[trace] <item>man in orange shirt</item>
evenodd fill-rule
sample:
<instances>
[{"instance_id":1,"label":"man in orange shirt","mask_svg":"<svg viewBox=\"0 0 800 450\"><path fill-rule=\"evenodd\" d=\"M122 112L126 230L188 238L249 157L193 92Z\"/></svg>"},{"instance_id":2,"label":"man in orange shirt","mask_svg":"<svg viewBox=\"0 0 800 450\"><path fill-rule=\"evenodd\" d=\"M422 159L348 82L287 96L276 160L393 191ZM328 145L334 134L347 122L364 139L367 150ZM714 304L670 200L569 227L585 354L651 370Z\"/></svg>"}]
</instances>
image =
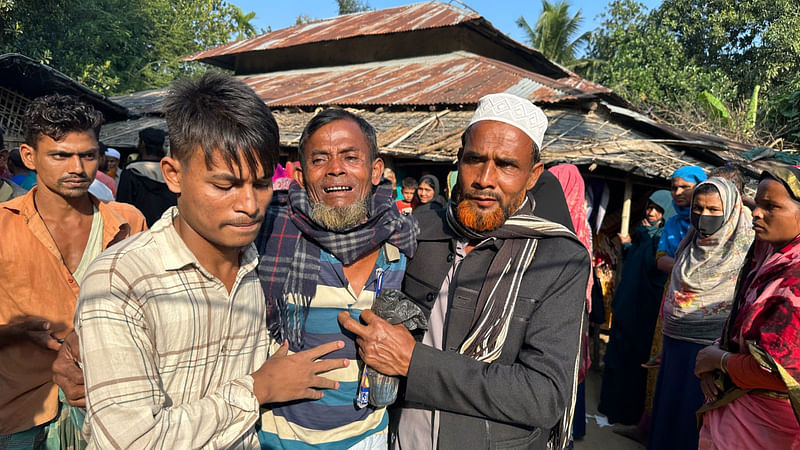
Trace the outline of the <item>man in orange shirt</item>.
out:
<instances>
[{"instance_id":1,"label":"man in orange shirt","mask_svg":"<svg viewBox=\"0 0 800 450\"><path fill-rule=\"evenodd\" d=\"M0 385L0 448L37 448L59 442L55 431L61 409L51 367L63 337L72 331L73 316L80 282L89 263L105 248L147 228L142 214L132 206L115 202L101 203L87 192L98 168L99 145L98 137L103 116L95 109L73 97L54 95L35 99L24 115L25 143L20 148L21 159L29 169L36 171L37 186L25 195L0 204L0 236L4 237L0 251Z\"/></svg>"}]
</instances>

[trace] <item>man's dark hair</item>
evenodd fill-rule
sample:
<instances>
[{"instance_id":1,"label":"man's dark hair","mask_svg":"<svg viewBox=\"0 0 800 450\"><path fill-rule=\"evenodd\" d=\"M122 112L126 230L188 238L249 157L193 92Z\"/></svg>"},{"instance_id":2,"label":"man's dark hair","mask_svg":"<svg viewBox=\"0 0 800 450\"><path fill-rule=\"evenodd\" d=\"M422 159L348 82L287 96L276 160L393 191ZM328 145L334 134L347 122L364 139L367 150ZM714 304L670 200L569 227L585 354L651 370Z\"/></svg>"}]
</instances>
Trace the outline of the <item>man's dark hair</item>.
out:
<instances>
[{"instance_id":1,"label":"man's dark hair","mask_svg":"<svg viewBox=\"0 0 800 450\"><path fill-rule=\"evenodd\" d=\"M26 144L35 148L38 140L43 136L47 136L56 141L61 141L69 132L85 132L89 130L93 130L98 140L103 119L102 114L89 104L83 102L74 96L55 94L37 98L32 101L23 115L23 124Z\"/></svg>"},{"instance_id":2,"label":"man's dark hair","mask_svg":"<svg viewBox=\"0 0 800 450\"><path fill-rule=\"evenodd\" d=\"M531 167L540 161L540 152L535 142L533 142L532 147L532 160ZM462 149L465 147L468 137L470 136L472 125L470 125L464 132L461 137Z\"/></svg>"},{"instance_id":3,"label":"man's dark hair","mask_svg":"<svg viewBox=\"0 0 800 450\"><path fill-rule=\"evenodd\" d=\"M740 170L734 166L727 163L726 165L715 168L710 171L708 177L714 177L725 178L733 183L740 194L743 194L744 182L744 178Z\"/></svg>"},{"instance_id":4,"label":"man's dark hair","mask_svg":"<svg viewBox=\"0 0 800 450\"><path fill-rule=\"evenodd\" d=\"M235 165L241 169L244 163L255 178L259 164L263 167L266 176L271 177L279 158L279 133L278 126L269 108L248 85L230 75L219 72L208 72L198 79L184 80L174 82L165 101L165 115L168 128L171 156L185 164L199 147L203 151L206 165L210 166L216 152L232 170Z\"/></svg>"},{"instance_id":5,"label":"man's dark hair","mask_svg":"<svg viewBox=\"0 0 800 450\"><path fill-rule=\"evenodd\" d=\"M337 108L331 108L322 111L316 115L308 122L301 135L298 147L298 156L302 167L305 168L305 160L304 156L305 146L309 138L320 128L330 123L340 120L352 120L358 125L367 141L369 146L370 154L370 164L379 157L378 150L376 132L374 128L363 118L346 110Z\"/></svg>"},{"instance_id":6,"label":"man's dark hair","mask_svg":"<svg viewBox=\"0 0 800 450\"><path fill-rule=\"evenodd\" d=\"M402 188L405 189L417 189L418 187L418 183L416 179L412 177L405 177L402 181Z\"/></svg>"},{"instance_id":7,"label":"man's dark hair","mask_svg":"<svg viewBox=\"0 0 800 450\"><path fill-rule=\"evenodd\" d=\"M144 147L148 156L163 158L165 155L164 145L167 135L165 131L152 127L148 127L140 131L138 135L140 141Z\"/></svg>"}]
</instances>

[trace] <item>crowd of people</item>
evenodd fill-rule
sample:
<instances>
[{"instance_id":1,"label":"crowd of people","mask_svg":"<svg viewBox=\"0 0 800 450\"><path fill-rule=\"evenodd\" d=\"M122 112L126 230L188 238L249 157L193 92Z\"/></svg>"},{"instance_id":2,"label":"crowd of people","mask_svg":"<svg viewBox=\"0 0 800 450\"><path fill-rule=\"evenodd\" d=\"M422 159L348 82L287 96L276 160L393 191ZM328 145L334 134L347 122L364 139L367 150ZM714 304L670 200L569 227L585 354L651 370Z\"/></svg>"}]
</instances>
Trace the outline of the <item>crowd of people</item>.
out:
<instances>
[{"instance_id":1,"label":"crowd of people","mask_svg":"<svg viewBox=\"0 0 800 450\"><path fill-rule=\"evenodd\" d=\"M208 73L196 79L174 82L164 103L168 132L142 129L134 158L99 142L102 115L75 97L53 95L35 99L24 115L25 143L0 157L0 449L164 448L365 449L564 448L584 435L584 379L589 368L589 321L600 286L592 274L593 245L584 181L576 165L565 164L545 169L540 156L548 118L530 101L507 93L483 96L462 137L457 166L443 182L432 172L399 180L379 155L375 129L360 116L336 107L318 112L303 129L295 162L280 164L279 127L265 103L244 83L226 74ZM671 191L653 191L633 236L621 236L625 263L613 302L613 319L604 360L600 410L613 422L638 426L630 434L659 448L800 448L799 350L800 326L800 170L786 166L763 173L753 204L743 196L740 176L730 167L708 175L700 167L683 167L673 174Z\"/></svg>"}]
</instances>

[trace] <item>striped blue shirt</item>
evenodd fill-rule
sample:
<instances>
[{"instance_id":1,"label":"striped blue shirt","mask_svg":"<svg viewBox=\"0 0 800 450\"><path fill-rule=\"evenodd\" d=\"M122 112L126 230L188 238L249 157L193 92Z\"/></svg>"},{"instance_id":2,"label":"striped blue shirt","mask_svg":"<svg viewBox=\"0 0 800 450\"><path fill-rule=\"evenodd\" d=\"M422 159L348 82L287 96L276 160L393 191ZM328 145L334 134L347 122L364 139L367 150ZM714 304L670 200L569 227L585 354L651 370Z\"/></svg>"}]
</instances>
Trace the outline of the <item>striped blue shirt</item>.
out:
<instances>
[{"instance_id":1,"label":"striped blue shirt","mask_svg":"<svg viewBox=\"0 0 800 450\"><path fill-rule=\"evenodd\" d=\"M304 348L290 348L290 352L295 352L337 340L342 340L346 343L343 349L325 356L325 358L347 358L352 361L347 367L328 372L324 376L337 380L340 386L338 390L326 390L322 399L314 401L303 401L263 410L261 428L258 434L262 449L339 449L351 447L371 435L388 431L388 417L385 408L356 408L355 401L361 372L357 363L357 351L354 335L345 332L338 322L337 315L342 311L348 311L353 318L358 320L362 310L370 308L375 300L379 276L382 276L382 289L400 289L406 265L406 257L395 247L386 243L381 249L374 268L359 295L355 295L344 274L342 263L322 249L320 265L320 274L315 295L311 303L305 326ZM290 299L289 319L302 317ZM275 343L270 354L276 350L279 343Z\"/></svg>"}]
</instances>

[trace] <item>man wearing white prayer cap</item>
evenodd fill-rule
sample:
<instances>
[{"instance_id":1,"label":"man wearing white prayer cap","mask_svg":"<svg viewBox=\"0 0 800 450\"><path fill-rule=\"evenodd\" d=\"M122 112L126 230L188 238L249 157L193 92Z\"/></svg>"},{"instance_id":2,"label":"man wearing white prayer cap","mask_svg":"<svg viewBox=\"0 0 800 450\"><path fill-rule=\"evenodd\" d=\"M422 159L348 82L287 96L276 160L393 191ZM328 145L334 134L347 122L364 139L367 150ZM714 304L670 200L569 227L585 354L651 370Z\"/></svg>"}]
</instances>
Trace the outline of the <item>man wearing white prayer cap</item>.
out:
<instances>
[{"instance_id":1,"label":"man wearing white prayer cap","mask_svg":"<svg viewBox=\"0 0 800 450\"><path fill-rule=\"evenodd\" d=\"M106 148L105 154L106 168L106 174L107 174L114 179L115 183L118 183L120 174L119 164L121 156L120 152L118 150L108 147L110 148Z\"/></svg>"},{"instance_id":2,"label":"man wearing white prayer cap","mask_svg":"<svg viewBox=\"0 0 800 450\"><path fill-rule=\"evenodd\" d=\"M417 216L421 230L417 252L408 262L402 290L428 319L428 331L416 336L366 311L362 312L363 325L340 313L341 325L359 336L359 352L366 364L384 374L406 377L406 387L398 413L395 447L405 449L523 448L563 447L567 443L578 367L579 346L586 289L590 268L588 253L569 228L533 214L536 202L529 192L543 172L540 153L547 122L545 114L529 100L505 93L483 96L462 138L463 145L458 154L458 177L450 203L444 211L427 211Z\"/></svg>"}]
</instances>

